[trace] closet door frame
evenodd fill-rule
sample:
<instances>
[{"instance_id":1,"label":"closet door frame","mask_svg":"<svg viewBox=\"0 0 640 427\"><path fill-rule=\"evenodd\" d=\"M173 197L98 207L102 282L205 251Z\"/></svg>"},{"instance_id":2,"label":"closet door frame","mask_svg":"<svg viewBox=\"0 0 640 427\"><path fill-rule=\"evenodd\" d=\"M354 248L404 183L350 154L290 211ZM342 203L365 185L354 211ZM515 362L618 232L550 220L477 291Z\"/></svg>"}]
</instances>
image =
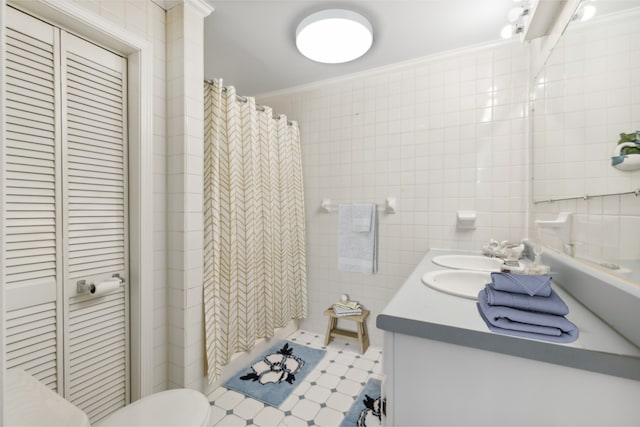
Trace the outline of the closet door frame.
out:
<instances>
[{"instance_id":1,"label":"closet door frame","mask_svg":"<svg viewBox=\"0 0 640 427\"><path fill-rule=\"evenodd\" d=\"M128 62L128 80L129 195L129 208L130 278L129 287L130 297L131 401L136 400L152 393L152 364L144 362L153 359L153 227L149 218L153 218L153 169L153 50L150 42L71 2L56 0L0 0L0 41L4 43L5 32L4 11L8 4L96 42L126 57ZM4 331L4 297L0 294L0 331ZM4 337L0 341L0 369L4 370ZM0 415L2 411L4 386L0 383ZM5 164L4 148L0 145L0 163ZM4 140L5 133L3 119L0 125L0 137ZM0 185L5 189L5 178L0 171ZM0 277L4 277L4 266L0 260ZM4 104L0 99L0 112L4 118ZM4 251L3 244L4 239L0 237L0 251ZM0 215L0 229L4 230L3 220ZM4 53L1 58L4 65ZM5 207L3 198L0 202Z\"/></svg>"},{"instance_id":2,"label":"closet door frame","mask_svg":"<svg viewBox=\"0 0 640 427\"><path fill-rule=\"evenodd\" d=\"M5 324L4 319L5 305L4 288L0 286L0 374L0 414L0 425L5 425L2 414L4 413L4 396L5 344ZM5 46L5 0L0 0L0 45ZM6 141L4 120L5 114L5 105L4 96L0 96L0 117L3 117L0 121L0 141ZM0 84L2 84L0 91L5 92L4 84L5 80L5 49L0 47ZM5 239L4 231L5 229L4 216L0 214L0 250L0 254L5 254L5 248L4 243ZM0 192L0 212L6 212L4 194L4 189ZM0 164L6 164L4 144L0 144ZM6 188L5 185L5 179L4 166L0 170L0 185L2 189ZM0 278L4 278L4 256L0 256Z\"/></svg>"}]
</instances>

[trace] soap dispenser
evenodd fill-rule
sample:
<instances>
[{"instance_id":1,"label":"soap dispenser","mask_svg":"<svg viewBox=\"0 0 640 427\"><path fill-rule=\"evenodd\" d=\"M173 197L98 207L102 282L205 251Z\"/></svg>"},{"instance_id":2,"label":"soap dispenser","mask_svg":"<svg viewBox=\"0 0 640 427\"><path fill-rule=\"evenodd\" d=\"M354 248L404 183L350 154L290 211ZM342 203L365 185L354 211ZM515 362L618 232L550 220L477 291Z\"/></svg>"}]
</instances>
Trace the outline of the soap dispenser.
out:
<instances>
[{"instance_id":1,"label":"soap dispenser","mask_svg":"<svg viewBox=\"0 0 640 427\"><path fill-rule=\"evenodd\" d=\"M542 245L541 234L541 225L537 221L537 236L536 240L532 244L532 249L534 256L534 263L528 267L527 274L538 275L544 274L548 274L550 270L550 267L542 264L542 255L544 250Z\"/></svg>"},{"instance_id":2,"label":"soap dispenser","mask_svg":"<svg viewBox=\"0 0 640 427\"><path fill-rule=\"evenodd\" d=\"M548 274L550 270L550 267L542 264L541 256L543 252L543 248L539 238L533 245L534 261L533 265L529 267L529 274Z\"/></svg>"}]
</instances>

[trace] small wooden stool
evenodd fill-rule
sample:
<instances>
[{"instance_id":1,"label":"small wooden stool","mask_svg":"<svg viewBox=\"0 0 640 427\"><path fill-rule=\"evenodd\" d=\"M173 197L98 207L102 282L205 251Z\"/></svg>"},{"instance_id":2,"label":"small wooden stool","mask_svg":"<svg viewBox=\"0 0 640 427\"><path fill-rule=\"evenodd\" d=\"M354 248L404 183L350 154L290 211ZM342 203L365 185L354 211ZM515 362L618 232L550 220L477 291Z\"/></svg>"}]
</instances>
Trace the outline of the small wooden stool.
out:
<instances>
[{"instance_id":1,"label":"small wooden stool","mask_svg":"<svg viewBox=\"0 0 640 427\"><path fill-rule=\"evenodd\" d=\"M355 340L359 342L360 349L360 353L364 354L369 345L369 339L367 331L366 320L370 312L369 310L363 309L361 315L354 315L338 317L331 307L324 312L324 315L329 317L329 321L325 341L325 346L329 344L332 341L333 337L340 337ZM337 328L338 319L344 319L356 322L357 332L354 332Z\"/></svg>"}]
</instances>

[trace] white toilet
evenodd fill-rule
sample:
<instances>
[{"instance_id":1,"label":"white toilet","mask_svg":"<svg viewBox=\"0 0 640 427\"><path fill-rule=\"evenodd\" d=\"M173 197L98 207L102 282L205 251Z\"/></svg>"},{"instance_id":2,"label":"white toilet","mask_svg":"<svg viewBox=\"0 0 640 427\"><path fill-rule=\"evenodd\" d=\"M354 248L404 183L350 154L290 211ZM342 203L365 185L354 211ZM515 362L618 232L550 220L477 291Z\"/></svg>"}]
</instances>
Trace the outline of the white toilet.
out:
<instances>
[{"instance_id":1,"label":"white toilet","mask_svg":"<svg viewBox=\"0 0 640 427\"><path fill-rule=\"evenodd\" d=\"M18 369L5 370L5 397L4 422L8 426L90 426L89 419L84 412L48 388L26 372ZM180 426L201 427L209 425L210 415L210 404L204 394L188 389L175 389L152 394L129 405L115 412L95 425L102 426Z\"/></svg>"}]
</instances>

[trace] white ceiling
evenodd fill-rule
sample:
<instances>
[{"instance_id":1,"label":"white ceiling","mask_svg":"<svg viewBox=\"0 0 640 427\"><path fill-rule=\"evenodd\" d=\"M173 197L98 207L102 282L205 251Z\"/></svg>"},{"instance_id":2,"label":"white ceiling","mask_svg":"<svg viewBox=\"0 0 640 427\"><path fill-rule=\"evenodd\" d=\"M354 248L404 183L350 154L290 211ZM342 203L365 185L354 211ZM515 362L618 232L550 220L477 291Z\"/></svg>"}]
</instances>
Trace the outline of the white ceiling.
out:
<instances>
[{"instance_id":1,"label":"white ceiling","mask_svg":"<svg viewBox=\"0 0 640 427\"><path fill-rule=\"evenodd\" d=\"M506 16L509 9L514 6L513 0L361 0L337 1L303 0L207 0L216 10L205 20L204 43L204 74L206 79L223 78L224 85L234 85L239 93L245 95L256 95L322 80L466 46L500 39L500 30L507 23ZM374 40L372 48L365 56L345 64L320 64L303 57L297 50L295 44L295 31L299 22L309 14L326 8L342 8L354 10L367 17L373 26Z\"/></svg>"},{"instance_id":2,"label":"white ceiling","mask_svg":"<svg viewBox=\"0 0 640 427\"><path fill-rule=\"evenodd\" d=\"M254 96L327 79L471 45L500 40L499 32L507 22L506 13L515 5L514 0L355 0L339 1L305 0L205 0L216 9L205 21L204 42L204 74L206 79L223 78L225 85L234 85L240 94ZM345 64L320 64L303 57L295 47L295 31L299 22L311 13L328 8L342 8L354 10L367 17L373 26L374 40L371 50L361 58ZM597 6L598 17L616 12L624 13L627 8L640 7L640 0L587 0ZM183 0L153 0L170 5ZM539 0L550 2L562 0Z\"/></svg>"}]
</instances>

